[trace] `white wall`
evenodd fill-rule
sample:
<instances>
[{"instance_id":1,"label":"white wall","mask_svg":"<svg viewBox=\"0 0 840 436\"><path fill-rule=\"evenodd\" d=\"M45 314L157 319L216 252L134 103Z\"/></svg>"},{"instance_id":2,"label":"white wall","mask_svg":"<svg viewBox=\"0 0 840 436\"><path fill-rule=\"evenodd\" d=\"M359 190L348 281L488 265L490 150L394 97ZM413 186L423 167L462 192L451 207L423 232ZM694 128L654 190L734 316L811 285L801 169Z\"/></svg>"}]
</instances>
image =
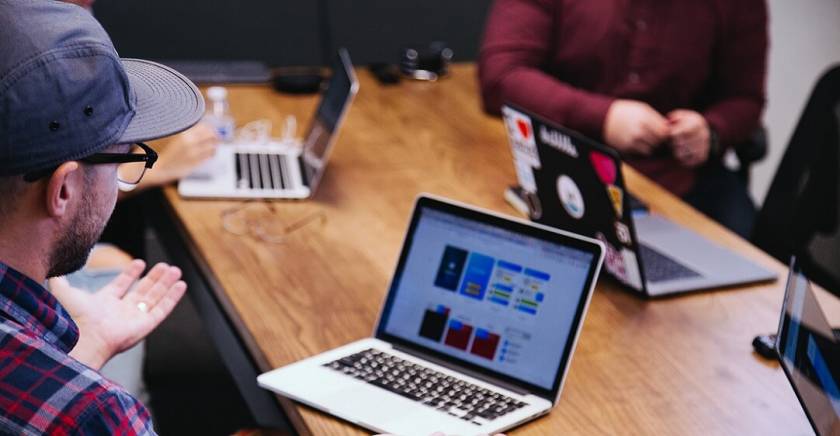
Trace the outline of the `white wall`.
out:
<instances>
[{"instance_id":1,"label":"white wall","mask_svg":"<svg viewBox=\"0 0 840 436\"><path fill-rule=\"evenodd\" d=\"M766 159L753 167L752 193L755 200L761 204L764 198L804 106L817 79L829 66L840 62L840 0L768 0L770 16L770 42L768 78L768 101L764 118L769 133L770 149Z\"/></svg>"}]
</instances>

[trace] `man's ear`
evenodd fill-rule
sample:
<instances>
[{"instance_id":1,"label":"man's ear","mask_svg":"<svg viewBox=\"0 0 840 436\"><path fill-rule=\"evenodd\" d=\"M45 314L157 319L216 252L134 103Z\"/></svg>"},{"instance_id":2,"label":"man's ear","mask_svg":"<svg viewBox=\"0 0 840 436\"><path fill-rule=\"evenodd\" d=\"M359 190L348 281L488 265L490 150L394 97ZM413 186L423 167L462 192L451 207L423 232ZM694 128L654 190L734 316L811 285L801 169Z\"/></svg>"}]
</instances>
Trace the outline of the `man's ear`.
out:
<instances>
[{"instance_id":1,"label":"man's ear","mask_svg":"<svg viewBox=\"0 0 840 436\"><path fill-rule=\"evenodd\" d=\"M48 179L46 189L46 211L49 216L54 217L61 217L68 213L71 198L83 195L83 183L84 183L82 171L78 162L70 161L62 164L53 172L52 176Z\"/></svg>"}]
</instances>

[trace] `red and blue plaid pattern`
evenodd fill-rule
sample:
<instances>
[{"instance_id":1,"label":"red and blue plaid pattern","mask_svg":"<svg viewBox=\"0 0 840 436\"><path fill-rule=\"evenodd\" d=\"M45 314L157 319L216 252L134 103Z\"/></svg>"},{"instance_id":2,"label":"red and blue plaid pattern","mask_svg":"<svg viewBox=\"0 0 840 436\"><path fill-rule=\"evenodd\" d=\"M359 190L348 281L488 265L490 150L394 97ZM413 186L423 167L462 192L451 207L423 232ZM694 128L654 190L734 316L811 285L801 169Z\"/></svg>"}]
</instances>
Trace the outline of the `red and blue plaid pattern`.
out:
<instances>
[{"instance_id":1,"label":"red and blue plaid pattern","mask_svg":"<svg viewBox=\"0 0 840 436\"><path fill-rule=\"evenodd\" d=\"M155 435L149 413L145 407L122 388L104 378L96 371L75 360L67 354L75 345L79 337L78 328L57 300L42 286L0 262L0 434L29 435L39 434L62 435Z\"/></svg>"}]
</instances>

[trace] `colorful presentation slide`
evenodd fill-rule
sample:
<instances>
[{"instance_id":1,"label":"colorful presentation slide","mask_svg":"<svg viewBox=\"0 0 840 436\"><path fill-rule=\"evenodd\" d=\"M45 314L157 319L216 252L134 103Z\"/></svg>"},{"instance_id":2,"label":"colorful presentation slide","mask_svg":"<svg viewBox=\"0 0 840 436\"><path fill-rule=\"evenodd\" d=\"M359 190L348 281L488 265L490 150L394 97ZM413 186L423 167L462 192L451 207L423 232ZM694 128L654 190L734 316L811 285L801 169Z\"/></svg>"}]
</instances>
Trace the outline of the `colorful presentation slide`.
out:
<instances>
[{"instance_id":1,"label":"colorful presentation slide","mask_svg":"<svg viewBox=\"0 0 840 436\"><path fill-rule=\"evenodd\" d=\"M460 289L460 294L479 300L483 300L485 293L495 261L492 257L474 252L470 254L463 282Z\"/></svg>"},{"instance_id":2,"label":"colorful presentation slide","mask_svg":"<svg viewBox=\"0 0 840 436\"><path fill-rule=\"evenodd\" d=\"M419 334L423 337L436 341L441 341L449 317L450 309L442 305L438 305L435 307L426 309L421 326Z\"/></svg>"},{"instance_id":3,"label":"colorful presentation slide","mask_svg":"<svg viewBox=\"0 0 840 436\"><path fill-rule=\"evenodd\" d=\"M474 341L471 348L471 353L485 358L490 360L494 359L500 339L499 335L480 328L476 330Z\"/></svg>"},{"instance_id":4,"label":"colorful presentation slide","mask_svg":"<svg viewBox=\"0 0 840 436\"><path fill-rule=\"evenodd\" d=\"M456 291L459 283L468 252L465 250L451 246L446 246L434 283L438 287L452 291Z\"/></svg>"},{"instance_id":5,"label":"colorful presentation slide","mask_svg":"<svg viewBox=\"0 0 840 436\"><path fill-rule=\"evenodd\" d=\"M445 344L452 347L462 350L466 350L468 346L473 329L472 325L465 324L461 321L453 319L449 321L449 327L446 335Z\"/></svg>"}]
</instances>

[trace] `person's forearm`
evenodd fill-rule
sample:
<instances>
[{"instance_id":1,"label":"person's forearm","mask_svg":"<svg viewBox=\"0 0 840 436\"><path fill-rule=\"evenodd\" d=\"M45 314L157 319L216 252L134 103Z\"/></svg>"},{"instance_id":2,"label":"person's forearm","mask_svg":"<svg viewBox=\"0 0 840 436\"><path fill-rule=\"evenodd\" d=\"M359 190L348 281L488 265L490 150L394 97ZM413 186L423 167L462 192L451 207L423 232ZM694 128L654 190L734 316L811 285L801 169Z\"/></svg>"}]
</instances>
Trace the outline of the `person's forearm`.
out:
<instances>
[{"instance_id":1,"label":"person's forearm","mask_svg":"<svg viewBox=\"0 0 840 436\"><path fill-rule=\"evenodd\" d=\"M536 68L522 67L514 67L497 81L495 98L501 103L508 102L539 114L555 122L594 138L601 138L607 113L615 98L578 89Z\"/></svg>"}]
</instances>

